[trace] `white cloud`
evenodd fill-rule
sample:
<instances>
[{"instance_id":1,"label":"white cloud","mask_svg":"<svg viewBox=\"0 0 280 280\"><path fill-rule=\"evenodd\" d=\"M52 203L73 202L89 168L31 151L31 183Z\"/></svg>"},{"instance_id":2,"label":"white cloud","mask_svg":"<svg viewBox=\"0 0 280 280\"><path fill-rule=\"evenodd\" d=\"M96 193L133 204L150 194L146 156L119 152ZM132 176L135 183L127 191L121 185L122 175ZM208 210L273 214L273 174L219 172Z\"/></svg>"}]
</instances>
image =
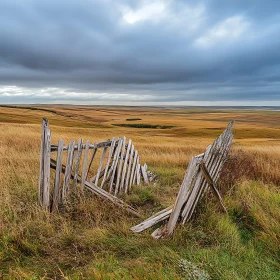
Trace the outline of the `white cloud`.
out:
<instances>
[{"instance_id":1,"label":"white cloud","mask_svg":"<svg viewBox=\"0 0 280 280\"><path fill-rule=\"evenodd\" d=\"M188 4L179 4L174 0L158 0L154 1L142 1L142 5L138 8L134 10L126 6L121 7L123 17L122 18L125 23L130 24L135 24L141 22L148 22L158 23L160 22L166 24L164 25L180 26L188 30L193 30L199 27L203 19L205 12L205 6L202 4L197 4L196 6L192 6Z\"/></svg>"},{"instance_id":2,"label":"white cloud","mask_svg":"<svg viewBox=\"0 0 280 280\"><path fill-rule=\"evenodd\" d=\"M237 39L243 35L248 30L249 26L249 22L242 16L233 16L219 23L208 31L202 36L200 37L195 41L195 45L202 47L210 47L218 43L223 42L230 42Z\"/></svg>"},{"instance_id":3,"label":"white cloud","mask_svg":"<svg viewBox=\"0 0 280 280\"><path fill-rule=\"evenodd\" d=\"M152 2L144 3L141 7L135 10L123 7L123 20L130 24L133 24L140 21L146 21L148 20L156 22L160 20L165 15L166 3L163 2L165 1L154 1Z\"/></svg>"}]
</instances>

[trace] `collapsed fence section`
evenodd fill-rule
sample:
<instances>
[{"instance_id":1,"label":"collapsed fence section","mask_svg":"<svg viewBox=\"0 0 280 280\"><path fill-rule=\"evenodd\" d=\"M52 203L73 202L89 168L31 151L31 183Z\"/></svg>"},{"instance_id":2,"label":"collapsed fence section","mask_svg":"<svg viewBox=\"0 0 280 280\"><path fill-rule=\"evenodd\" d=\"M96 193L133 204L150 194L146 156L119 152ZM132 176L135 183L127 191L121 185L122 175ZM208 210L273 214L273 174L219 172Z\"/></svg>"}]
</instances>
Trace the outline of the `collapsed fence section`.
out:
<instances>
[{"instance_id":1,"label":"collapsed fence section","mask_svg":"<svg viewBox=\"0 0 280 280\"><path fill-rule=\"evenodd\" d=\"M64 141L60 139L57 145L51 145L51 134L47 119L43 119L42 130L40 164L39 193L38 199L44 209L54 210L58 208L59 204L64 202L71 193L75 193L79 187L82 192L85 188L106 199L123 206L125 203L116 197L121 194L130 192L133 185L143 183L148 185L149 181L147 174L147 164L141 166L139 154L131 140L127 140L125 136L117 139L113 138L103 142L91 143L88 139L85 143L80 138L77 143L70 141L68 145L64 145ZM133 208L127 205L124 208L131 209ZM54 174L51 174L51 169L55 170Z\"/></svg>"},{"instance_id":2,"label":"collapsed fence section","mask_svg":"<svg viewBox=\"0 0 280 280\"><path fill-rule=\"evenodd\" d=\"M208 189L211 189L218 200L223 211L227 212L221 197L217 188L216 183L219 177L220 173L228 155L233 139L232 129L234 122L232 121L225 130L214 142L214 143L207 148L205 153L196 156L192 158L186 171L185 176L175 202L174 206L163 210L137 225L131 228L132 231L139 233L161 222L168 221L164 225L156 229L152 234L153 237L157 239L163 237L171 236L177 223L179 222L183 224L190 220L200 199Z\"/></svg>"}]
</instances>

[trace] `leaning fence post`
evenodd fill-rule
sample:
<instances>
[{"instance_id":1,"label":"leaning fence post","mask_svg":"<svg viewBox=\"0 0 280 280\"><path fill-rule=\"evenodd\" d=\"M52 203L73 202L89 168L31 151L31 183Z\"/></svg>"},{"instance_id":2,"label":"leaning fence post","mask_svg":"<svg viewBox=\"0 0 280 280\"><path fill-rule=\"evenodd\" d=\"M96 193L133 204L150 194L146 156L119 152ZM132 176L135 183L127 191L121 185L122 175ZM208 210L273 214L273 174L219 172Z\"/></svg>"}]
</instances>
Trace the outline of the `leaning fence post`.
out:
<instances>
[{"instance_id":1,"label":"leaning fence post","mask_svg":"<svg viewBox=\"0 0 280 280\"><path fill-rule=\"evenodd\" d=\"M48 120L43 118L42 125L41 147L40 165L39 186L39 192L38 196L39 202L43 207L46 211L49 207L50 201L50 167L51 139L51 135L50 131L48 127Z\"/></svg>"}]
</instances>

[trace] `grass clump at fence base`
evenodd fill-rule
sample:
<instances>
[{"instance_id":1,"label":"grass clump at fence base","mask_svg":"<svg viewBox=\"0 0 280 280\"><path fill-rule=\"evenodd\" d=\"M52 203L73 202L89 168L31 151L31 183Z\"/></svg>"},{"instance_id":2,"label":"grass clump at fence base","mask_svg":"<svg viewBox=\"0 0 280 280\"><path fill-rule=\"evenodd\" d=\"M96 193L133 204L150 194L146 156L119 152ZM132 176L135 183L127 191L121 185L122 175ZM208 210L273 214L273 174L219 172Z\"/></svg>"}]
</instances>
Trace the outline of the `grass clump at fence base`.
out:
<instances>
[{"instance_id":1,"label":"grass clump at fence base","mask_svg":"<svg viewBox=\"0 0 280 280\"><path fill-rule=\"evenodd\" d=\"M140 124L136 123L138 124L113 124L111 125L122 127L127 127L138 128L142 128L159 129L170 129L175 127L176 126L162 125L145 124Z\"/></svg>"}]
</instances>

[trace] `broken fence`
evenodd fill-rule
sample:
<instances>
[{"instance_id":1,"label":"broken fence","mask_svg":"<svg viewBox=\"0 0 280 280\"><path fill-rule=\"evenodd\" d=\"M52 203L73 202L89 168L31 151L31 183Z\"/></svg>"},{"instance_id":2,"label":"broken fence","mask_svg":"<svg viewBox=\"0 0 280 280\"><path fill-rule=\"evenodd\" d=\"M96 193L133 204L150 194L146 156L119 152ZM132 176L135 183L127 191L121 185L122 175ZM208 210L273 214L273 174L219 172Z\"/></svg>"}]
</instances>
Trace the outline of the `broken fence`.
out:
<instances>
[{"instance_id":1,"label":"broken fence","mask_svg":"<svg viewBox=\"0 0 280 280\"><path fill-rule=\"evenodd\" d=\"M118 198L119 194L128 193L134 184L140 185L141 181L148 185L149 179L147 175L147 164L141 165L139 153L134 146L131 139L127 141L125 136L122 138L113 138L104 142L92 143L88 140L84 143L82 139L78 140L76 145L75 141L71 141L65 146L63 140L59 140L58 145L51 145L51 133L49 128L47 119L43 119L42 126L40 165L39 190L39 201L43 208L50 211L57 210L59 205L65 201L70 194L76 191L78 187L82 190L86 189L91 191L101 198L108 200L136 215L140 216L135 209L128 205ZM51 169L55 170L52 181Z\"/></svg>"},{"instance_id":2,"label":"broken fence","mask_svg":"<svg viewBox=\"0 0 280 280\"><path fill-rule=\"evenodd\" d=\"M163 221L167 221L165 224L157 228L152 234L155 239L171 236L177 223L179 222L183 224L191 219L198 202L207 190L211 189L218 200L223 211L227 212L221 197L216 186L216 183L219 177L222 168L228 155L233 139L232 129L234 122L232 121L227 127L225 131L206 149L205 153L198 155L192 158L187 169L177 197L174 206L161 211L139 224L131 228L132 231L139 233Z\"/></svg>"}]
</instances>

